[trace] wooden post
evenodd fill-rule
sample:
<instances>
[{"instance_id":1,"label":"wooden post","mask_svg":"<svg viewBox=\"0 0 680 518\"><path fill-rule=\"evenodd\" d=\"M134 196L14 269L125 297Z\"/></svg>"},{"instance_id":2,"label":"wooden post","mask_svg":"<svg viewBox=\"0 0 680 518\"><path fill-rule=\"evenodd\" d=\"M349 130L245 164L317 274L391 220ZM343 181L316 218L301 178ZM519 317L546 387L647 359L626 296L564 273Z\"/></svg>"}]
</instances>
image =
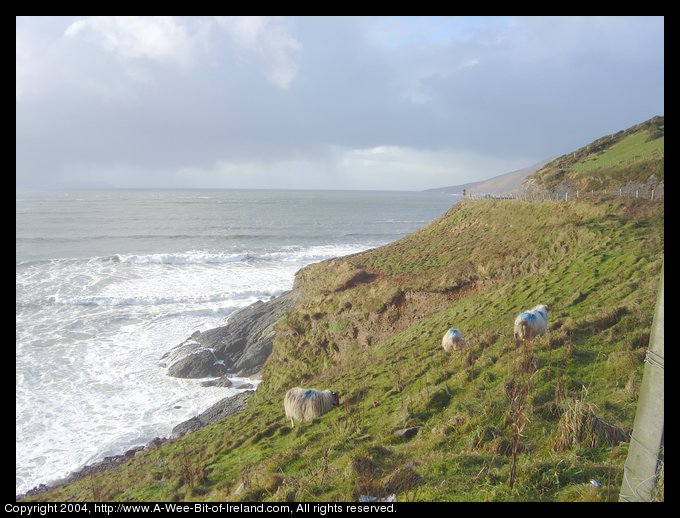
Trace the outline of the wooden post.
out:
<instances>
[{"instance_id":1,"label":"wooden post","mask_svg":"<svg viewBox=\"0 0 680 518\"><path fill-rule=\"evenodd\" d=\"M621 198L622 194L622 188L620 188L619 191L619 195Z\"/></svg>"},{"instance_id":2,"label":"wooden post","mask_svg":"<svg viewBox=\"0 0 680 518\"><path fill-rule=\"evenodd\" d=\"M636 189L636 200L639 196L639 190Z\"/></svg>"},{"instance_id":3,"label":"wooden post","mask_svg":"<svg viewBox=\"0 0 680 518\"><path fill-rule=\"evenodd\" d=\"M655 200L654 199L654 189L652 189L651 194L651 201Z\"/></svg>"},{"instance_id":4,"label":"wooden post","mask_svg":"<svg viewBox=\"0 0 680 518\"><path fill-rule=\"evenodd\" d=\"M623 480L618 501L648 501L652 499L657 479L657 471L660 461L659 454L664 442L664 266L662 265L658 292L648 351L646 356L643 377L640 389L637 409L627 458L624 465Z\"/></svg>"},{"instance_id":5,"label":"wooden post","mask_svg":"<svg viewBox=\"0 0 680 518\"><path fill-rule=\"evenodd\" d=\"M579 199L579 190L577 190L576 193L576 198Z\"/></svg>"}]
</instances>

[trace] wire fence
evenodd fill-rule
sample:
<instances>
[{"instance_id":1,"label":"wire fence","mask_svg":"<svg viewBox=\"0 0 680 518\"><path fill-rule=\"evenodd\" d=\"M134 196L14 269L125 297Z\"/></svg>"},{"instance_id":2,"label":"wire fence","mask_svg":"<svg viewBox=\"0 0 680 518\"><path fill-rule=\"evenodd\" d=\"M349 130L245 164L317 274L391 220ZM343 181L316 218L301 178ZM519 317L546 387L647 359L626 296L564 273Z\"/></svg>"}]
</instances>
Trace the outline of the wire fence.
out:
<instances>
[{"instance_id":1,"label":"wire fence","mask_svg":"<svg viewBox=\"0 0 680 518\"><path fill-rule=\"evenodd\" d=\"M568 201L620 197L641 199L645 199L653 201L663 201L664 195L664 188L642 188L623 188L612 190L568 190L558 191L550 193L546 192L528 192L498 195L487 193L466 193L462 195L462 199L475 200L519 200L528 202L547 201Z\"/></svg>"}]
</instances>

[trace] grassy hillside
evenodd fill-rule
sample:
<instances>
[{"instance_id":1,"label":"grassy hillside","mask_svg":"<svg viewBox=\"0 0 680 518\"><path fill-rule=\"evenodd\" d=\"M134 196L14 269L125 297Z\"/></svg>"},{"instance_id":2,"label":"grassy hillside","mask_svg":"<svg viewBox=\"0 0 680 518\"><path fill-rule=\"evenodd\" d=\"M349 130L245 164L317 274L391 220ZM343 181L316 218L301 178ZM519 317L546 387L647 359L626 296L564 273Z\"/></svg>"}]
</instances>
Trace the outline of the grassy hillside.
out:
<instances>
[{"instance_id":1,"label":"grassy hillside","mask_svg":"<svg viewBox=\"0 0 680 518\"><path fill-rule=\"evenodd\" d=\"M382 248L305 267L296 276L295 289L301 293L294 308L278 322L274 351L265 365L262 383L244 411L133 459L114 471L91 477L39 496L39 500L234 500L311 501L356 500L359 494L382 495L396 493L398 501L424 500L477 501L508 500L617 500L629 432L632 428L663 253L663 203L615 198L594 203L579 202L463 201L417 232ZM341 407L292 430L283 415L283 394L294 385L340 390ZM511 336L515 314L539 303L549 304L549 333L528 346L515 347ZM450 325L460 328L469 343L465 350L446 355L439 343ZM406 427L418 427L415 436L403 439L393 432Z\"/></svg>"},{"instance_id":2,"label":"grassy hillside","mask_svg":"<svg viewBox=\"0 0 680 518\"><path fill-rule=\"evenodd\" d=\"M574 152L561 156L550 162L527 179L533 183L550 191L558 189L567 189L587 191L592 190L618 189L631 185L653 187L664 182L664 117L658 116L625 130L598 139Z\"/></svg>"}]
</instances>

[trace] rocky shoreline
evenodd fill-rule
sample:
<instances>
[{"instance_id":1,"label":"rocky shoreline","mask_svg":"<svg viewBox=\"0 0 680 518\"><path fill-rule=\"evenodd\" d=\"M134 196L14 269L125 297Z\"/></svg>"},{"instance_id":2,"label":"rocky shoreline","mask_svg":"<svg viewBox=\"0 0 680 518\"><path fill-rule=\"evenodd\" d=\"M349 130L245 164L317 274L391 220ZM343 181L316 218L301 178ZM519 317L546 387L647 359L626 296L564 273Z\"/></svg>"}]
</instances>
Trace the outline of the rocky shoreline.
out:
<instances>
[{"instance_id":1,"label":"rocky shoreline","mask_svg":"<svg viewBox=\"0 0 680 518\"><path fill-rule=\"evenodd\" d=\"M237 376L249 377L258 373L272 350L275 323L280 315L292 307L295 299L295 292L288 291L266 302L258 301L229 316L225 325L203 332L197 331L184 341L164 354L160 360L160 365L166 369L169 376L184 378L200 378L224 376L228 373Z\"/></svg>"},{"instance_id":2,"label":"rocky shoreline","mask_svg":"<svg viewBox=\"0 0 680 518\"><path fill-rule=\"evenodd\" d=\"M202 386L231 387L232 383L226 375L249 377L257 375L272 350L274 326L280 315L294 305L295 292L289 291L266 302L258 301L240 310L229 317L225 325L203 332L197 331L183 342L173 348L161 357L160 366L166 368L169 376L185 378L217 378L202 382ZM93 474L110 470L137 456L207 425L216 422L245 408L248 399L254 391L251 384L237 386L246 390L236 395L222 399L200 414L180 423L173 428L170 437L156 437L146 444L132 448L119 455L107 456L102 460L84 467L48 484L41 484L16 497L18 499L38 495L44 492L73 482Z\"/></svg>"}]
</instances>

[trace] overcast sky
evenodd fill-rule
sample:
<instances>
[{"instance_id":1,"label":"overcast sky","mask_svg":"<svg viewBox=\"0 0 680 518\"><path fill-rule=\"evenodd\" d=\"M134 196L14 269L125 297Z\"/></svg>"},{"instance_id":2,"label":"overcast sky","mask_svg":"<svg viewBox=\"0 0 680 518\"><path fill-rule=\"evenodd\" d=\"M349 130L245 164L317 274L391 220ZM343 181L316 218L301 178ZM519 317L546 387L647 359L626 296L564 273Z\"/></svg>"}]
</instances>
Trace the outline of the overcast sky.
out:
<instances>
[{"instance_id":1,"label":"overcast sky","mask_svg":"<svg viewBox=\"0 0 680 518\"><path fill-rule=\"evenodd\" d=\"M329 18L19 17L16 22L16 171L18 187L97 186L181 188L299 188L417 190L481 180L527 166L664 112L664 20L660 17L548 18Z\"/></svg>"}]
</instances>

